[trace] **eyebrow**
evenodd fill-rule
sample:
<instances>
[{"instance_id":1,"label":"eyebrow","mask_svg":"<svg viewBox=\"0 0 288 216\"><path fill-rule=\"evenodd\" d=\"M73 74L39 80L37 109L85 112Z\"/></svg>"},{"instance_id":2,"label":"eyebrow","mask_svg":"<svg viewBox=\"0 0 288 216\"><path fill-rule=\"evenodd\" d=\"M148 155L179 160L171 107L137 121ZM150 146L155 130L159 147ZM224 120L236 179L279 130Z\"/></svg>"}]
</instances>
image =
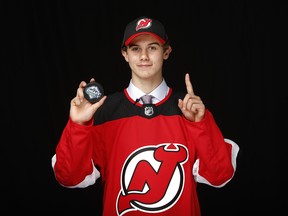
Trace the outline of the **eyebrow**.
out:
<instances>
[{"instance_id":1,"label":"eyebrow","mask_svg":"<svg viewBox=\"0 0 288 216\"><path fill-rule=\"evenodd\" d=\"M148 44L149 45L157 45L161 46L162 45L158 42L153 42ZM135 43L131 43L128 45L129 47L134 46L139 46L139 45Z\"/></svg>"}]
</instances>

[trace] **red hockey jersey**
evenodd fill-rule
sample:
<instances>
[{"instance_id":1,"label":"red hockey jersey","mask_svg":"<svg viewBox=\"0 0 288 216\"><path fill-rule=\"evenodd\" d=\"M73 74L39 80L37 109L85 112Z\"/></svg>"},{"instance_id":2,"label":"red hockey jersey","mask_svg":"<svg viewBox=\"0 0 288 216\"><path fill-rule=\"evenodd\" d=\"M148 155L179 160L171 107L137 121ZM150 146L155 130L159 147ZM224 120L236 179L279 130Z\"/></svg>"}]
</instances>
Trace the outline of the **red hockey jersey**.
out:
<instances>
[{"instance_id":1,"label":"red hockey jersey","mask_svg":"<svg viewBox=\"0 0 288 216\"><path fill-rule=\"evenodd\" d=\"M142 216L146 215L161 216L200 216L200 208L196 190L197 182L208 184L215 187L222 187L233 177L236 167L236 158L239 146L231 140L225 139L216 124L211 113L207 108L203 121L197 122L191 122L185 119L177 105L179 98L184 98L185 93L173 92L171 88L169 93L164 100L156 104L148 104L144 105L134 102L128 95L126 90L108 96L104 104L96 111L92 125L85 126L74 123L69 119L56 149L56 153L52 159L52 164L57 182L66 187L86 187L94 183L101 174L104 189L103 202L103 216Z\"/></svg>"}]
</instances>

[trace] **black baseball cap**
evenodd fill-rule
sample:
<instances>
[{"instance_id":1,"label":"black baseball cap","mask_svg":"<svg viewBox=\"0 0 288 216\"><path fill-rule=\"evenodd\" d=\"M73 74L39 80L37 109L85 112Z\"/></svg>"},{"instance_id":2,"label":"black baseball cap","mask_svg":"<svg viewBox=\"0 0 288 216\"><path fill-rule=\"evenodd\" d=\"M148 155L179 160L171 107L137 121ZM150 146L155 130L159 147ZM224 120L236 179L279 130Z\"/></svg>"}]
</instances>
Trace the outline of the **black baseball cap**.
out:
<instances>
[{"instance_id":1,"label":"black baseball cap","mask_svg":"<svg viewBox=\"0 0 288 216\"><path fill-rule=\"evenodd\" d=\"M168 37L165 30L164 25L159 21L149 17L143 16L139 18L138 18L127 24L126 28L125 29L124 35L121 47L123 47L129 45L132 40L136 37L143 34L149 34L153 36L160 41L160 43L164 44L168 41Z\"/></svg>"}]
</instances>

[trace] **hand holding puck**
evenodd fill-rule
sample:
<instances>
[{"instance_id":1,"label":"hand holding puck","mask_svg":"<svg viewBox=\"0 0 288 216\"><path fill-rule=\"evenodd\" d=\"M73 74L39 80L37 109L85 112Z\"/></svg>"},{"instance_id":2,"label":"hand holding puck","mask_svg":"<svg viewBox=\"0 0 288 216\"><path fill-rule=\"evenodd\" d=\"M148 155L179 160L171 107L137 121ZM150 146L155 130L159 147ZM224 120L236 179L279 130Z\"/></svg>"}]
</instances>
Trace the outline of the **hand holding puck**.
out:
<instances>
[{"instance_id":1,"label":"hand holding puck","mask_svg":"<svg viewBox=\"0 0 288 216\"><path fill-rule=\"evenodd\" d=\"M100 83L95 82L91 82L87 84L84 89L84 95L85 99L86 99L91 103L95 103L99 101L104 95L104 90Z\"/></svg>"}]
</instances>

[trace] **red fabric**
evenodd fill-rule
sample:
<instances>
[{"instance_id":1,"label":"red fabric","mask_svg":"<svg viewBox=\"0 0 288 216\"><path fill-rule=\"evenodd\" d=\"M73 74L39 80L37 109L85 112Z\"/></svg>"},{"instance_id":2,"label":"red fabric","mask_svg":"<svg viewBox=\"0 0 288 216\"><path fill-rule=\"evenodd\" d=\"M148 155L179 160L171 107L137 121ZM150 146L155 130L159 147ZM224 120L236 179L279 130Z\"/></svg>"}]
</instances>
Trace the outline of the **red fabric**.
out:
<instances>
[{"instance_id":1,"label":"red fabric","mask_svg":"<svg viewBox=\"0 0 288 216\"><path fill-rule=\"evenodd\" d=\"M190 122L180 115L173 115L169 116L161 115L148 119L137 115L110 121L94 126L80 126L69 120L64 130L56 151L57 159L54 169L56 178L63 186L71 186L79 184L88 175L92 173L93 167L91 160L99 167L104 185L103 216L110 216L122 215L129 216L142 216L146 215L161 216L173 216L177 215L186 216L200 216L200 210L196 189L197 185L192 172L195 160L199 158L199 174L213 185L220 185L233 177L234 172L231 162L231 145L226 143L210 112L206 109L205 118L199 123Z\"/></svg>"}]
</instances>

